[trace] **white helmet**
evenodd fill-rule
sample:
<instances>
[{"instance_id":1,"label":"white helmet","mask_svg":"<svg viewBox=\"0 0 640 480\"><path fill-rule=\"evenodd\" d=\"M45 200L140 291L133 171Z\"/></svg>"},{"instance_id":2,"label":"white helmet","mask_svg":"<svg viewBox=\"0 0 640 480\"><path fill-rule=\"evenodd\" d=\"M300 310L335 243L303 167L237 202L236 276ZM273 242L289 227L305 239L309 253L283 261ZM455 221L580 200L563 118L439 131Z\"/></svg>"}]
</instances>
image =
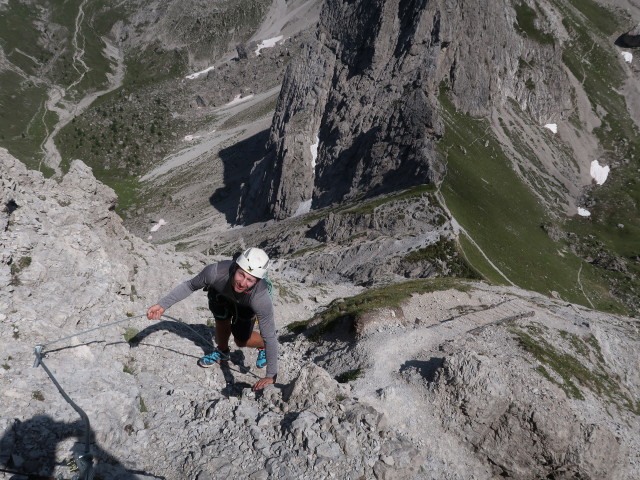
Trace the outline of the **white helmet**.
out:
<instances>
[{"instance_id":1,"label":"white helmet","mask_svg":"<svg viewBox=\"0 0 640 480\"><path fill-rule=\"evenodd\" d=\"M258 278L262 278L266 275L269 264L269 257L262 249L256 248L249 248L237 257L236 261L237 265L243 270L253 276Z\"/></svg>"}]
</instances>

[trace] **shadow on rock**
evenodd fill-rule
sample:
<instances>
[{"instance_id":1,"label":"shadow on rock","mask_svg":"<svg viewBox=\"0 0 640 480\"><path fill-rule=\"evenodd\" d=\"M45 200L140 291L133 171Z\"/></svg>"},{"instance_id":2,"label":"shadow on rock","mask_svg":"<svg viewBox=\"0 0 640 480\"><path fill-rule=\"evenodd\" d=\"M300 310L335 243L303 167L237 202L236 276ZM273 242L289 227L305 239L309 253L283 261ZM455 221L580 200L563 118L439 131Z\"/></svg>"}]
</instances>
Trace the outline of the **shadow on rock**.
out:
<instances>
[{"instance_id":1,"label":"shadow on rock","mask_svg":"<svg viewBox=\"0 0 640 480\"><path fill-rule=\"evenodd\" d=\"M444 358L434 357L427 361L414 360L407 361L401 366L400 371L402 373L406 371L416 371L426 380L430 382L434 381L436 370L442 366Z\"/></svg>"},{"instance_id":2,"label":"shadow on rock","mask_svg":"<svg viewBox=\"0 0 640 480\"><path fill-rule=\"evenodd\" d=\"M170 332L190 341L200 348L204 354L212 352L215 328L200 324L194 325L169 321L161 321L145 328L139 332L129 340L130 346L135 347L139 345L142 341L155 332L164 331Z\"/></svg>"},{"instance_id":3,"label":"shadow on rock","mask_svg":"<svg viewBox=\"0 0 640 480\"><path fill-rule=\"evenodd\" d=\"M219 155L224 166L224 176L223 180L224 186L215 190L208 200L212 206L225 215L227 222L232 224L236 222L236 218L243 188L247 188L252 170L257 159L261 159L265 154L265 146L269 137L269 130L267 129L220 151Z\"/></svg>"},{"instance_id":4,"label":"shadow on rock","mask_svg":"<svg viewBox=\"0 0 640 480\"><path fill-rule=\"evenodd\" d=\"M220 391L223 395L228 397L231 396L240 397L244 388L250 388L253 386L246 382L237 382L232 372L236 371L241 374L246 374L250 373L250 367L244 364L245 357L244 352L240 350L230 352L230 362L221 362L220 367L227 385ZM238 367L237 370L231 367L230 363Z\"/></svg>"},{"instance_id":5,"label":"shadow on rock","mask_svg":"<svg viewBox=\"0 0 640 480\"><path fill-rule=\"evenodd\" d=\"M56 459L56 452L59 443L73 437L84 437L85 426L81 420L69 423L56 421L47 415L37 415L25 421L16 420L3 434L0 440L0 465L14 474L10 480L21 480L25 478L54 478L54 474L65 476L74 470L73 461L89 451L94 460L88 464L101 478L117 478L123 480L139 480L140 476L163 479L165 477L127 469L112 455L95 444L95 436L93 431L90 432L90 446L85 445L84 441L75 443L65 460L61 462Z\"/></svg>"}]
</instances>

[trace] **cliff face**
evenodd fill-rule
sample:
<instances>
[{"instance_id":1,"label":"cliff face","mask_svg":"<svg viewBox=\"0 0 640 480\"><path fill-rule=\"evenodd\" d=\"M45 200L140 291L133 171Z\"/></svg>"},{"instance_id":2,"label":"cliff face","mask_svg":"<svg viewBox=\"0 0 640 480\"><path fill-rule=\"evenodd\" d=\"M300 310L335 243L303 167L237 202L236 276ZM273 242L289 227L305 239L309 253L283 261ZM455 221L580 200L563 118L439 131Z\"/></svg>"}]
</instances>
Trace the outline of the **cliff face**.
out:
<instances>
[{"instance_id":1,"label":"cliff face","mask_svg":"<svg viewBox=\"0 0 640 480\"><path fill-rule=\"evenodd\" d=\"M201 270L203 257L149 245L128 232L113 209L116 193L95 179L86 164L76 160L61 181L43 178L0 148L0 339L2 343L0 378L3 406L0 416L0 466L18 474L70 478L67 460L84 447L86 425L66 402L41 368L33 368L33 347L44 344L44 362L69 395L90 418L90 440L96 477L126 479L161 476L168 479L217 478L221 472L232 478L327 478L329 470L370 474L382 454L394 458L396 478L411 478L418 467L400 454L407 451L422 459L414 446L390 430L380 413L350 396L349 389L303 357L306 347L300 341L281 350L279 384L254 395L249 388L262 372L250 364L242 352L234 349L231 368L200 369L194 359L213 348L205 295L201 291L171 308L171 315L190 319L188 324L168 321L150 322L145 318L130 318L127 323L114 323L145 311L174 285Z\"/></svg>"},{"instance_id":2,"label":"cliff face","mask_svg":"<svg viewBox=\"0 0 640 480\"><path fill-rule=\"evenodd\" d=\"M316 313L307 325L312 333L337 306L340 316L315 343L291 333L281 336L278 383L257 393L249 391L259 374L252 349L234 349L228 366L200 370L194 360L214 346L204 292L197 292L169 310L176 321L149 322L146 318L129 318L132 312L140 314L179 281L192 277L210 258L147 244L129 233L113 210L115 192L96 180L88 167L77 160L61 180L45 179L0 149L0 340L3 346L0 369L0 464L5 471L21 476L71 478L69 459L85 448L85 425L40 368L33 368L33 347L44 343L44 361L68 394L88 414L95 478L247 478L442 480L512 478L638 479L638 353L637 322L520 290L464 281L426 284L403 302L357 316L350 313L385 293L372 291L359 298L334 300L346 291L333 284L290 281L285 268L273 268L276 317L303 320ZM391 237L413 225L399 214L409 209L398 199L380 208L386 215L346 212L328 215L312 233L320 240L340 245L364 233L386 232L386 249L409 247ZM378 265L381 255L374 245L351 248L354 257L334 257L339 269L349 271L365 256ZM443 217L425 194L412 216L419 225L443 222ZM320 273L330 265L328 251L324 263L311 264ZM417 241L428 234L412 228ZM395 302L403 287L388 296Z\"/></svg>"},{"instance_id":3,"label":"cliff face","mask_svg":"<svg viewBox=\"0 0 640 480\"><path fill-rule=\"evenodd\" d=\"M324 5L315 41L308 45L287 71L271 129L270 154L257 165L239 212L240 218L249 219L264 216L281 219L301 211L323 207L339 201L425 183L438 182L444 167L436 152L436 143L443 133L443 123L438 106L441 86L449 86L455 108L474 116L485 116L512 100L537 122L548 121L552 113L569 109L569 85L561 60L561 44L566 35L558 15L546 4L539 2L518 13L512 2L465 2L380 0L347 2L329 0ZM535 17L533 25L524 21Z\"/></svg>"}]
</instances>

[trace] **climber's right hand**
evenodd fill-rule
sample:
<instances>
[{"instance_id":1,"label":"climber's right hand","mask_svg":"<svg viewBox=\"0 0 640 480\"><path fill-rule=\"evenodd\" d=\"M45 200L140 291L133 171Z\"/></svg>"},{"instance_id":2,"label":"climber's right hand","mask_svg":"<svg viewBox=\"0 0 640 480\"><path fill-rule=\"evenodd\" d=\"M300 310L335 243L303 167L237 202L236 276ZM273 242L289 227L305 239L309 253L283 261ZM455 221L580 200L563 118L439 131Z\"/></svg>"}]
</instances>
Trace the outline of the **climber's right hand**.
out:
<instances>
[{"instance_id":1,"label":"climber's right hand","mask_svg":"<svg viewBox=\"0 0 640 480\"><path fill-rule=\"evenodd\" d=\"M158 304L157 304L150 307L147 312L147 318L150 320L158 320L165 311L163 307Z\"/></svg>"}]
</instances>

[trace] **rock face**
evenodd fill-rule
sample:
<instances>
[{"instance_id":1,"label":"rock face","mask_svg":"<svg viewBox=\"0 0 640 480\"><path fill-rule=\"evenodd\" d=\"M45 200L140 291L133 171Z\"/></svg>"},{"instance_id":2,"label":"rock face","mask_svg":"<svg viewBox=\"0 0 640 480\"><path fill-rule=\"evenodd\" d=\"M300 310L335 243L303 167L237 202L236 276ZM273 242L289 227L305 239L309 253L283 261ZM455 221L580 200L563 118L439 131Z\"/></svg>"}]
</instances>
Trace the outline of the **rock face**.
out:
<instances>
[{"instance_id":1,"label":"rock face","mask_svg":"<svg viewBox=\"0 0 640 480\"><path fill-rule=\"evenodd\" d=\"M277 267L292 277L309 284L353 282L358 285L369 285L413 278L424 278L446 275L473 276L472 272L462 270L463 262L457 249L448 247L455 234L448 214L440 205L433 190L420 186L394 195L375 197L368 200L344 204L338 208L328 208L303 216L297 216L278 222L258 223L244 228L242 238L246 244L261 244L268 248L274 258L289 258ZM216 239L223 247L215 246L215 250L238 244L233 230L219 235Z\"/></svg>"},{"instance_id":2,"label":"rock face","mask_svg":"<svg viewBox=\"0 0 640 480\"><path fill-rule=\"evenodd\" d=\"M459 110L474 116L484 116L514 99L521 109L539 121L549 118L551 112L570 107L570 91L561 60L561 43L566 35L560 22L546 4L535 6L536 23L532 32L518 26L519 16L512 2L439 2L387 0L343 2L329 0L324 5L315 41L309 44L287 71L271 129L270 152L255 168L238 214L244 220L262 217L285 218L308 206L315 209L343 200L438 181L444 168L436 150L436 143L443 133L443 123L439 113L440 88L444 85L451 89L454 104ZM257 204L265 205L264 209L254 209Z\"/></svg>"},{"instance_id":3,"label":"rock face","mask_svg":"<svg viewBox=\"0 0 640 480\"><path fill-rule=\"evenodd\" d=\"M95 180L89 168L77 160L63 179L46 179L38 172L30 171L3 150L0 154L1 299L0 338L2 345L0 380L3 408L0 417L0 465L13 472L49 476L71 474L64 466L76 453L84 453L85 424L62 397L40 368L32 368L34 346L45 343L45 363L73 400L86 412L92 426L88 436L96 474L102 478L134 479L161 476L168 479L233 477L238 478L373 478L414 478L424 455L386 423L382 414L359 400L321 368L304 359L307 347L304 342L291 343L282 351L280 383L255 396L249 389L261 372L250 366L255 358L246 359L242 351L233 352L229 368L204 370L195 367L196 358L213 347L204 298L195 294L171 309L171 315L188 317L189 324L167 320L150 324L145 318L126 319L142 312L179 281L194 275L204 264L203 258L154 247L129 234L114 211L115 192ZM59 340L72 334L101 327L91 332Z\"/></svg>"},{"instance_id":4,"label":"rock face","mask_svg":"<svg viewBox=\"0 0 640 480\"><path fill-rule=\"evenodd\" d=\"M637 321L609 316L519 290L475 284L454 290L417 295L398 307L372 312L358 338L326 338L316 343L291 335L283 336L277 384L255 394L250 387L261 374L251 349L233 350L228 366L198 369L194 360L213 347L205 296L199 291L170 309L171 318L152 323L137 316L180 280L191 277L213 258L177 253L160 246L152 246L129 234L113 210L115 192L96 181L89 168L77 160L63 179L46 179L0 150L0 341L3 346L0 356L0 466L19 474L70 477L67 461L84 452L85 425L40 368L33 368L33 346L45 343L45 363L68 394L85 411L92 425L87 437L97 478L137 479L162 477L171 480L198 478L421 479L564 478L633 480L638 477L640 444L637 405L639 391ZM298 307L306 286L295 284L296 297L276 296L276 313L283 316ZM337 242L345 240L329 224L341 223L339 218L329 218L316 234ZM335 377L358 370L360 377L348 384L338 383ZM520 320L514 313L535 310L534 318ZM355 225L369 225L377 217L365 215ZM285 285L277 268L273 278L276 286ZM571 374L562 373L562 363L571 366ZM402 228L400 220L383 228ZM425 209L423 215L437 215L439 211Z\"/></svg>"},{"instance_id":5,"label":"rock face","mask_svg":"<svg viewBox=\"0 0 640 480\"><path fill-rule=\"evenodd\" d=\"M528 292L475 284L471 290L449 291L416 296L393 311L385 309L368 318L356 344L349 347L334 341L316 346L312 353L323 367L334 373L349 371L356 365L361 369L359 378L351 383L354 394L366 399L410 440L428 454L423 478L493 478L632 479L638 475L638 391L640 378L635 371L638 365L636 321L560 303Z\"/></svg>"},{"instance_id":6,"label":"rock face","mask_svg":"<svg viewBox=\"0 0 640 480\"><path fill-rule=\"evenodd\" d=\"M495 475L516 478L544 478L555 474L562 478L624 478L629 455L628 440L621 438L612 425L592 415L593 405L580 408L559 388L548 383L522 358L514 358L507 365L505 356L499 355L492 346L488 355L479 352L477 342L468 341L452 355L446 357L433 387L442 400L444 406L442 420L449 430L463 438L478 455L486 458ZM491 345L498 341L508 346L512 340L502 331L490 330L483 338L483 342L492 337L486 344ZM618 418L623 418L630 413L613 405L608 408Z\"/></svg>"}]
</instances>

